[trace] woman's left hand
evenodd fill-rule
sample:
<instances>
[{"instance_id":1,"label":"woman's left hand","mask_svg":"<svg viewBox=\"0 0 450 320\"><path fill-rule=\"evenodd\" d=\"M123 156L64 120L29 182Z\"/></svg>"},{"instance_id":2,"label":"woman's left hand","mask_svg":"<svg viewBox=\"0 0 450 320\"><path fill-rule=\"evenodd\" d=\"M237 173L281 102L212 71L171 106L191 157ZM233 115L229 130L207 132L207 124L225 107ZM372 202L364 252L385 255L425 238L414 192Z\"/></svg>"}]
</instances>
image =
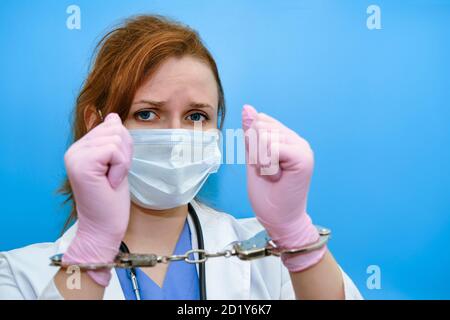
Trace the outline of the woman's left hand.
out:
<instances>
[{"instance_id":1,"label":"woman's left hand","mask_svg":"<svg viewBox=\"0 0 450 320\"><path fill-rule=\"evenodd\" d=\"M307 199L314 163L313 153L307 141L275 119L263 113L259 113L251 106L245 104L242 114L243 128L245 132L247 168L248 192L251 203L257 218L265 228L277 246L284 248L296 248L316 242L320 236L306 211ZM302 271L319 262L325 253L327 247L306 254L294 255L282 255L283 263L292 272Z\"/></svg>"}]
</instances>

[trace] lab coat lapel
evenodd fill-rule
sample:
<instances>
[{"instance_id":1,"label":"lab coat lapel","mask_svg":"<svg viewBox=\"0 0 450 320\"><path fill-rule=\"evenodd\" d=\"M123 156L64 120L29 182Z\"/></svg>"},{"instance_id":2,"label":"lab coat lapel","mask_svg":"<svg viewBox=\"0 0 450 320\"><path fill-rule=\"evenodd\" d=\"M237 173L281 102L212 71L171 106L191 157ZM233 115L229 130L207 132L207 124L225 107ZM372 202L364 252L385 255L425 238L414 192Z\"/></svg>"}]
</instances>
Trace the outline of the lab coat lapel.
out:
<instances>
[{"instance_id":1,"label":"lab coat lapel","mask_svg":"<svg viewBox=\"0 0 450 320\"><path fill-rule=\"evenodd\" d=\"M250 275L251 267L249 261L243 261L235 257L225 258L223 257L209 258L205 264L206 277L206 287L207 299L212 300L224 299L228 300L235 299L250 299ZM203 236L206 251L211 252L221 251L225 247L233 241L240 240L230 220L214 212L210 209L199 205L194 200L192 204L199 218L200 223L203 230ZM189 216L188 221L190 225L192 244L193 248L197 248L197 238L195 232L195 226Z\"/></svg>"},{"instance_id":2,"label":"lab coat lapel","mask_svg":"<svg viewBox=\"0 0 450 320\"><path fill-rule=\"evenodd\" d=\"M109 285L105 288L104 299L105 300L124 300L125 298L117 274L115 270L112 270L112 276Z\"/></svg>"}]
</instances>

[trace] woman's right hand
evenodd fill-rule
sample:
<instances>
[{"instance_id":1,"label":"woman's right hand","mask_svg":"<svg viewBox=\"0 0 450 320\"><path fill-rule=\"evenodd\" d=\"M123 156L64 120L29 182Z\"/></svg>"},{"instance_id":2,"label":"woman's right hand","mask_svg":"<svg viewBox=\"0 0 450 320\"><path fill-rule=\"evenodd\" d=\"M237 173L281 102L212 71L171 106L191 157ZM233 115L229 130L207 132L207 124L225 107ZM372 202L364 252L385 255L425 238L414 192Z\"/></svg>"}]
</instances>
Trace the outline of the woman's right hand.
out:
<instances>
[{"instance_id":1,"label":"woman's right hand","mask_svg":"<svg viewBox=\"0 0 450 320\"><path fill-rule=\"evenodd\" d=\"M79 263L105 263L112 262L117 254L128 225L130 210L130 199L128 183L128 172L131 163L133 143L128 131L122 124L120 117L116 113L111 113L106 117L104 122L94 128L70 147L64 157L66 169L73 193L78 217L78 227L76 235L63 258L63 264L67 265ZM111 271L105 269L96 271L88 271L89 276L96 282L102 286L107 286L111 277Z\"/></svg>"}]
</instances>

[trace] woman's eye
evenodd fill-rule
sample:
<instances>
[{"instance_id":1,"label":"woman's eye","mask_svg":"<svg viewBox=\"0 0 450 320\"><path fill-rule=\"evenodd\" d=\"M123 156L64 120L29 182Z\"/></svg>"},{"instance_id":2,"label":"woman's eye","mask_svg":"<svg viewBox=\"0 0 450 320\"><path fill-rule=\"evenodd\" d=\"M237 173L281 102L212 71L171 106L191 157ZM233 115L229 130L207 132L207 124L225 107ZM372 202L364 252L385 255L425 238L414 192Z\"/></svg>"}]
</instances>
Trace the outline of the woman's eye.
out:
<instances>
[{"instance_id":1,"label":"woman's eye","mask_svg":"<svg viewBox=\"0 0 450 320\"><path fill-rule=\"evenodd\" d=\"M188 116L188 119L194 122L200 121L204 121L208 119L207 116L201 113L197 112L198 113L194 113Z\"/></svg>"},{"instance_id":2,"label":"woman's eye","mask_svg":"<svg viewBox=\"0 0 450 320\"><path fill-rule=\"evenodd\" d=\"M155 119L156 118L156 114L152 111L148 110L143 110L135 113L136 120L137 119L143 121L150 121Z\"/></svg>"}]
</instances>

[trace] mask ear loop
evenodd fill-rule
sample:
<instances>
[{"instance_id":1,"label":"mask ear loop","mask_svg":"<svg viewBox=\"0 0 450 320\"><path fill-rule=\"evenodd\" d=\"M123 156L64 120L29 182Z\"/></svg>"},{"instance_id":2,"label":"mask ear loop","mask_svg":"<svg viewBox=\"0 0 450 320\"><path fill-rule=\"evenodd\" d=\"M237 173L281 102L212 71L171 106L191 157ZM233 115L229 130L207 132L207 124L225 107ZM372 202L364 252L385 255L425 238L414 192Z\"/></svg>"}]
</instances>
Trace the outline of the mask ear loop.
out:
<instances>
[{"instance_id":1,"label":"mask ear loop","mask_svg":"<svg viewBox=\"0 0 450 320\"><path fill-rule=\"evenodd\" d=\"M104 118L101 110L99 109L97 109L97 113L99 114L101 121L102 122L104 122Z\"/></svg>"}]
</instances>

